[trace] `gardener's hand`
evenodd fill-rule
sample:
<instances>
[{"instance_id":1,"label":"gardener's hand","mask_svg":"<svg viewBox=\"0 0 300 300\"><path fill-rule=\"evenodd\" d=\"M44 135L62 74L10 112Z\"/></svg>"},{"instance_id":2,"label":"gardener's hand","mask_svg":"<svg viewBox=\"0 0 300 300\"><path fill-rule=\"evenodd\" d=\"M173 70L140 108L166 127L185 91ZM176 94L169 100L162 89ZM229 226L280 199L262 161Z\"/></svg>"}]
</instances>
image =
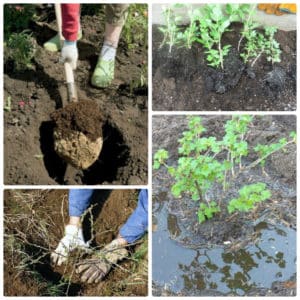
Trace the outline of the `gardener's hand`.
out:
<instances>
[{"instance_id":1,"label":"gardener's hand","mask_svg":"<svg viewBox=\"0 0 300 300\"><path fill-rule=\"evenodd\" d=\"M82 282L93 283L99 283L108 273L113 265L120 261L128 256L128 251L124 247L124 242L120 239L114 239L111 243L107 245L101 250L94 253L91 259L87 259L77 264L76 273L82 274L81 279Z\"/></svg>"},{"instance_id":2,"label":"gardener's hand","mask_svg":"<svg viewBox=\"0 0 300 300\"><path fill-rule=\"evenodd\" d=\"M77 42L75 41L69 41L65 40L61 51L61 55L60 62L64 63L65 62L69 62L74 70L76 69L77 65L78 55Z\"/></svg>"},{"instance_id":3,"label":"gardener's hand","mask_svg":"<svg viewBox=\"0 0 300 300\"><path fill-rule=\"evenodd\" d=\"M69 253L75 249L79 248L87 250L89 246L89 244L84 241L83 233L81 228L75 225L67 225L65 228L65 236L62 238L54 252L51 253L51 259L52 263L59 266L61 265L67 260Z\"/></svg>"}]
</instances>

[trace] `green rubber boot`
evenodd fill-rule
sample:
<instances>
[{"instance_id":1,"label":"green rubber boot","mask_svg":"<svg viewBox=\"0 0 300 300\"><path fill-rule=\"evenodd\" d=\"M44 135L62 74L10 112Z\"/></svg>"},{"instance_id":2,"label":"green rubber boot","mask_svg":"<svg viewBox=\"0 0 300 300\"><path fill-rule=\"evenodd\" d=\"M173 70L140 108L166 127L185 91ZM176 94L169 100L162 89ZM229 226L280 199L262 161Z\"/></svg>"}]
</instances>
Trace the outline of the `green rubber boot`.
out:
<instances>
[{"instance_id":1,"label":"green rubber boot","mask_svg":"<svg viewBox=\"0 0 300 300\"><path fill-rule=\"evenodd\" d=\"M44 48L45 49L51 52L57 52L61 50L61 44L59 34L56 34L56 35L46 42L45 42L43 46ZM79 41L82 37L82 31L79 31L78 35L78 39Z\"/></svg>"},{"instance_id":2,"label":"green rubber boot","mask_svg":"<svg viewBox=\"0 0 300 300\"><path fill-rule=\"evenodd\" d=\"M115 61L114 59L112 60L106 61L99 57L97 64L91 79L91 84L96 87L100 88L104 88L109 86L112 82L114 78Z\"/></svg>"},{"instance_id":3,"label":"green rubber boot","mask_svg":"<svg viewBox=\"0 0 300 300\"><path fill-rule=\"evenodd\" d=\"M56 34L56 35L46 42L45 42L43 46L44 48L45 49L51 52L56 52L60 50L61 50L61 46L59 34Z\"/></svg>"}]
</instances>

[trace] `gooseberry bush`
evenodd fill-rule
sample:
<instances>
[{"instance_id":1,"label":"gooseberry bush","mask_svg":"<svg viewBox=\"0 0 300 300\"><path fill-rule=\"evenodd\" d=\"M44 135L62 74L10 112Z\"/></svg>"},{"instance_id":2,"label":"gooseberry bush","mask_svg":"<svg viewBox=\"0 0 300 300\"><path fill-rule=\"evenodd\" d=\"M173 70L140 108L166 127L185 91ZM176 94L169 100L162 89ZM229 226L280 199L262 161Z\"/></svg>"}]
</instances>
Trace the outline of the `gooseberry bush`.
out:
<instances>
[{"instance_id":1,"label":"gooseberry bush","mask_svg":"<svg viewBox=\"0 0 300 300\"><path fill-rule=\"evenodd\" d=\"M193 201L199 201L198 218L200 223L211 218L216 214L221 212L223 199L227 199L227 194L230 187L235 183L236 179L241 173L257 166L263 168L268 157L277 151L284 150L288 144L296 143L296 136L295 132L291 132L289 138L282 138L278 142L265 145L260 143L251 148L247 140L249 133L249 128L254 116L246 115L234 116L226 122L224 127L225 133L221 139L211 136L205 135L206 129L202 124L202 119L197 116L189 117L188 130L183 132L182 136L179 140L179 149L178 147L179 158L176 166L170 166L166 163L169 157L168 152L164 149L160 149L154 154L153 167L155 170L165 166L174 180L171 190L174 197L180 197L184 194L188 195ZM267 187L265 183L257 182L242 187L238 192L237 197L227 201L227 209L230 214L237 211L246 212L255 208L257 203L267 200L271 197L271 192ZM222 189L222 196L214 200L212 194L217 185ZM257 158L250 162L249 152L256 154Z\"/></svg>"},{"instance_id":2,"label":"gooseberry bush","mask_svg":"<svg viewBox=\"0 0 300 300\"><path fill-rule=\"evenodd\" d=\"M221 4L207 4L200 8L195 8L191 5L181 5L177 4L163 8L163 14L166 26L158 27L164 36L161 46L166 44L169 45L169 54L174 46L181 47L183 46L191 50L193 43L200 43L205 50L206 58L208 65L212 67L224 69L224 60L228 55L233 45L228 44L222 45L222 38L225 33L231 30L230 27L234 21L243 23L243 27L240 34L241 36L237 46L238 51L245 64L250 64L251 68L263 54L273 64L280 61L281 52L279 43L276 41L274 36L277 30L275 27L266 27L262 30L258 30L259 24L254 22L255 10L256 4L226 4L225 6ZM176 13L177 7L186 7L189 19L189 23L183 32L179 24L183 18Z\"/></svg>"}]
</instances>

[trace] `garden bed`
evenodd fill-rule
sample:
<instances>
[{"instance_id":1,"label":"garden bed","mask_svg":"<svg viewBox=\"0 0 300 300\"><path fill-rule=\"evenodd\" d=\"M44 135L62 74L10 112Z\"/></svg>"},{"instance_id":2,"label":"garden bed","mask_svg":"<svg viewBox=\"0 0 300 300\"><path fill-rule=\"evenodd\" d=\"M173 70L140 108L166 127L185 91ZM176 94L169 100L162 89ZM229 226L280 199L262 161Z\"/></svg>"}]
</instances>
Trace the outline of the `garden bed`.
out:
<instances>
[{"instance_id":1,"label":"garden bed","mask_svg":"<svg viewBox=\"0 0 300 300\"><path fill-rule=\"evenodd\" d=\"M239 23L234 23L229 32L225 33L222 39L222 45L228 44L233 45L228 56L224 62L224 71L221 72L207 65L203 48L200 44L194 43L191 49L173 47L171 54L167 45L160 47L163 40L163 36L157 25L153 25L153 110L186 110L209 111L219 110L228 111L289 111L296 110L296 31L287 31L278 30L275 36L280 45L281 51L281 62L273 64L274 66L263 57L259 58L254 66L253 70L249 70L244 64L236 50L240 37L239 33L242 27Z\"/></svg>"},{"instance_id":2,"label":"garden bed","mask_svg":"<svg viewBox=\"0 0 300 300\"><path fill-rule=\"evenodd\" d=\"M50 253L57 247L59 240L64 236L64 226L68 219L67 209L68 205L68 192L64 190L6 190L4 197L4 230L5 234L4 245L4 296L125 296L147 296L147 238L139 241L130 257L114 267L105 279L98 284L85 284L80 282L80 278L75 272L75 264L81 253L72 253L67 264L60 267L54 267L50 262ZM94 235L92 246L100 249L106 244L111 242L117 235L120 228L126 221L136 207L138 194L135 190L121 190L115 191L103 190L97 192L94 196L92 215L87 213L84 224L85 235L88 241L93 231ZM89 222L93 217L93 223Z\"/></svg>"},{"instance_id":3,"label":"garden bed","mask_svg":"<svg viewBox=\"0 0 300 300\"><path fill-rule=\"evenodd\" d=\"M206 296L248 296L295 295L296 289L295 279L296 275L295 261L296 257L296 147L293 143L283 152L275 152L267 161L264 174L259 166L240 175L229 190L223 204L225 207L229 199L235 197L241 186L255 182L264 182L272 192L272 197L252 211L247 213L228 214L226 207L213 218L199 225L197 214L199 202L186 195L179 198L173 197L170 190L174 182L164 167L153 172L153 221L154 225L153 240L153 282L155 295ZM183 116L162 117L157 115L153 119L153 153L162 148L169 150L168 166L175 166L178 156L178 140L187 128L187 119ZM296 118L289 116L265 116L254 118L249 141L250 146L260 143L273 143L296 128ZM219 116L204 116L203 124L207 130L205 134L219 138L223 135L223 123L231 117ZM214 185L210 197L217 201L222 192ZM267 281L259 274L270 274ZM164 133L169 132L168 138Z\"/></svg>"},{"instance_id":4,"label":"garden bed","mask_svg":"<svg viewBox=\"0 0 300 300\"><path fill-rule=\"evenodd\" d=\"M111 87L104 89L93 88L90 84L91 75L95 66L103 39L104 25L104 15L103 10L95 9L95 5L90 7L86 5L82 10L81 23L83 38L78 42L79 54L79 61L75 76L79 100L92 100L97 104L103 116L102 128L104 143L101 154L96 162L88 169L84 171L75 171L68 184L145 184L147 180L147 84L140 85L142 76L148 76L145 72L147 61L147 45L142 43L128 44L122 37L119 45L116 62L115 79ZM35 46L37 50L31 68L21 72L16 71L12 60L4 59L4 101L6 105L11 102L4 115L4 137L5 141L4 152L5 159L4 170L4 180L6 184L65 184L64 175L66 168L66 163L57 156L53 147L53 124L50 117L52 112L61 107L67 96L63 65L58 62L59 54L50 52L43 49L43 43L56 34L55 27L54 9L45 5L39 5L37 10L38 20L30 23L30 28Z\"/></svg>"}]
</instances>

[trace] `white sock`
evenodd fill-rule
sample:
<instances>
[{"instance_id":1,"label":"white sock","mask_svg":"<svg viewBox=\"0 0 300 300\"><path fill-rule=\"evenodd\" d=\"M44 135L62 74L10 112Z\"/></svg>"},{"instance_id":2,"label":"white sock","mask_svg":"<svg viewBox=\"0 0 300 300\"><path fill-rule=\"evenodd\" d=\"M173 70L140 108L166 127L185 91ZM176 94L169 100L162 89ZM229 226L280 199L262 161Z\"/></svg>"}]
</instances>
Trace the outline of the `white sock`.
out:
<instances>
[{"instance_id":1,"label":"white sock","mask_svg":"<svg viewBox=\"0 0 300 300\"><path fill-rule=\"evenodd\" d=\"M103 60L108 61L114 60L116 55L116 48L108 44L104 43L102 48L101 51L100 56Z\"/></svg>"}]
</instances>

